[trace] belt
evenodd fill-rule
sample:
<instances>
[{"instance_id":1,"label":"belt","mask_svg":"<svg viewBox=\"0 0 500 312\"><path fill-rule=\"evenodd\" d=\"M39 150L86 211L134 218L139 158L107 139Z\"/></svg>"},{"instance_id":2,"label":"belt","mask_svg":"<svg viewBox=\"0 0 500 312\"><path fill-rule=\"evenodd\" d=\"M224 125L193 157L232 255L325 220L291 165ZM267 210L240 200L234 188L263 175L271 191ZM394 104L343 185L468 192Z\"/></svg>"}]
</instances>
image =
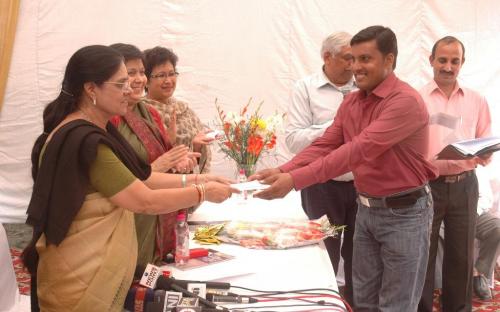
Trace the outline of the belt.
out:
<instances>
[{"instance_id":1,"label":"belt","mask_svg":"<svg viewBox=\"0 0 500 312\"><path fill-rule=\"evenodd\" d=\"M474 174L474 170L468 170L470 171L465 171L461 173L453 175L442 175L440 176L436 179L431 182L453 183L459 182L461 181L468 177L473 175Z\"/></svg>"},{"instance_id":2,"label":"belt","mask_svg":"<svg viewBox=\"0 0 500 312\"><path fill-rule=\"evenodd\" d=\"M384 197L372 197L358 193L358 197L362 205L369 207L391 208L395 209L400 208L404 208L415 204L417 200L421 197L430 193L430 188L428 184L418 188L407 191L401 192L396 194Z\"/></svg>"}]
</instances>

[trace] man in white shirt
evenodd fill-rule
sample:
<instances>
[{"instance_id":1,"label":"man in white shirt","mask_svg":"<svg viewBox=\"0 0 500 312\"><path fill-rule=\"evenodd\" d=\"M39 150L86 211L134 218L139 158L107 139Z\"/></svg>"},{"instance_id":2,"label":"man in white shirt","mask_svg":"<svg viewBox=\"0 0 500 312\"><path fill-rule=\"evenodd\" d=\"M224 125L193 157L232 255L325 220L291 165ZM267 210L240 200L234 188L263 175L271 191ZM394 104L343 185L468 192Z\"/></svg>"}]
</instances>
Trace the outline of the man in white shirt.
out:
<instances>
[{"instance_id":1,"label":"man in white shirt","mask_svg":"<svg viewBox=\"0 0 500 312\"><path fill-rule=\"evenodd\" d=\"M345 32L335 32L323 40L321 51L321 56L324 62L321 71L306 77L296 82L293 92L287 118L288 122L286 129L286 144L291 152L298 153L323 134L327 127L331 125L338 109L345 95L356 88L351 70L352 58L350 43L352 36ZM325 244L336 274L337 272L341 253L344 260L345 284L345 290L344 295L348 302L352 305L352 259L354 226L357 209L356 196L352 173L348 173L335 179L322 184L316 184L301 191L302 205L309 218L316 219L326 214L333 225L346 225L342 247L340 237L326 239Z\"/></svg>"}]
</instances>

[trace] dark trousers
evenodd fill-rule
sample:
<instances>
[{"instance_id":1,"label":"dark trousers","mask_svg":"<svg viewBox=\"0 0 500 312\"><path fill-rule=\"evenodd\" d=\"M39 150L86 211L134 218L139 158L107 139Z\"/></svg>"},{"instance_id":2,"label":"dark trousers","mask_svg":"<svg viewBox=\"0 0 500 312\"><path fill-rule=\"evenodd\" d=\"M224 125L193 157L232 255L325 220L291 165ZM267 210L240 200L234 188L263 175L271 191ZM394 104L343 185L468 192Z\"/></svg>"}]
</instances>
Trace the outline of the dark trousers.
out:
<instances>
[{"instance_id":1,"label":"dark trousers","mask_svg":"<svg viewBox=\"0 0 500 312\"><path fill-rule=\"evenodd\" d=\"M443 283L442 302L444 312L472 311L472 284L475 229L478 197L478 183L475 173L458 182L452 183L446 183L442 181L431 181L430 184L434 201L434 213L430 243L429 258L424 289L418 310L422 312L432 312L432 301L433 297L437 248L440 227L443 220L445 225L444 240L444 248L442 278Z\"/></svg>"},{"instance_id":2,"label":"dark trousers","mask_svg":"<svg viewBox=\"0 0 500 312\"><path fill-rule=\"evenodd\" d=\"M346 225L342 245L340 235L334 238L329 238L324 241L327 250L333 267L337 275L340 258L342 256L344 263L345 287L344 297L351 305L353 302L352 279L352 268L353 238L355 226L355 219L357 211L356 192L353 181L345 182L331 180L321 184L317 184L301 190L302 207L310 219L316 219L326 214L331 224L338 225Z\"/></svg>"}]
</instances>

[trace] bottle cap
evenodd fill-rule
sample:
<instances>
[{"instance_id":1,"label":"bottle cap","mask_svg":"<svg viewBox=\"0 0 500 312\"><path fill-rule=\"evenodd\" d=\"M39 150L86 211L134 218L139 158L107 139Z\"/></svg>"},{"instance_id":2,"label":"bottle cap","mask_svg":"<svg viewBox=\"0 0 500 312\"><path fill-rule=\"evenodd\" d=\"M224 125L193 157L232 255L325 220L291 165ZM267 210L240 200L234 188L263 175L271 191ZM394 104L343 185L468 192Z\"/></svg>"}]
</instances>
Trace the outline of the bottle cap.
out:
<instances>
[{"instance_id":1,"label":"bottle cap","mask_svg":"<svg viewBox=\"0 0 500 312\"><path fill-rule=\"evenodd\" d=\"M179 221L186 221L186 215L184 211L180 212L177 215L176 220Z\"/></svg>"}]
</instances>

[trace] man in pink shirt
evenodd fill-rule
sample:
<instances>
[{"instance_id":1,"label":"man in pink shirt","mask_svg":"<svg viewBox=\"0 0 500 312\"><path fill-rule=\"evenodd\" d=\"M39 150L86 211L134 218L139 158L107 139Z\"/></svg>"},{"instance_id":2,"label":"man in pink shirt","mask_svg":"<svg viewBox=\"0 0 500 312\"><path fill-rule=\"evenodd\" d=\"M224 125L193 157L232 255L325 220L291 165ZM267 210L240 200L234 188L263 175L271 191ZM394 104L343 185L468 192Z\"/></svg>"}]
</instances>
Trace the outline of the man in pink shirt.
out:
<instances>
[{"instance_id":1,"label":"man in pink shirt","mask_svg":"<svg viewBox=\"0 0 500 312\"><path fill-rule=\"evenodd\" d=\"M429 145L430 159L439 171L439 178L430 182L434 204L434 213L426 281L421 301L419 305L419 311L432 311L432 301L434 285L435 266L439 229L443 220L445 226L443 272L443 285L442 302L444 311L472 311L472 288L473 258L476 217L478 198L478 184L474 169L478 164L485 165L489 157L464 160L436 160L435 156L448 144L462 140L491 136L491 120L487 102L484 97L469 89L459 85L457 77L465 59L465 50L463 44L455 37L447 36L437 41L434 45L429 59L434 73L434 79L419 91L427 105L430 117L430 138Z\"/></svg>"},{"instance_id":2,"label":"man in pink shirt","mask_svg":"<svg viewBox=\"0 0 500 312\"><path fill-rule=\"evenodd\" d=\"M294 188L298 190L317 183L321 183L350 171L354 174L355 187L358 193L358 210L355 224L353 262L353 278L354 300L356 311L416 311L423 287L428 256L430 228L432 217L432 200L427 182L436 177L436 169L428 160L428 112L422 99L416 90L396 77L393 71L396 65L397 53L397 42L395 34L388 28L381 26L372 26L362 30L352 38L353 72L359 90L347 95L339 108L333 123L324 133L290 161L278 168L263 170L251 177L272 185L254 196L266 199L282 197Z\"/></svg>"}]
</instances>

